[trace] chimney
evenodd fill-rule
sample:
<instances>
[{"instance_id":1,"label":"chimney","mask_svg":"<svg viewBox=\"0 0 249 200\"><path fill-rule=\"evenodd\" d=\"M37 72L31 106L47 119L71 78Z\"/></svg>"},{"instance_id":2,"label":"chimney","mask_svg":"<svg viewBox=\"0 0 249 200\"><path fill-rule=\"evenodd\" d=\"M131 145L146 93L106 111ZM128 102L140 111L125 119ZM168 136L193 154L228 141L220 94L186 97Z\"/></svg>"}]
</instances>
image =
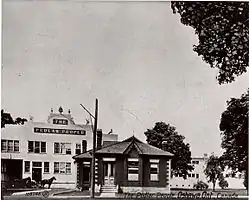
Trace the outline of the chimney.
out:
<instances>
[{"instance_id":1,"label":"chimney","mask_svg":"<svg viewBox=\"0 0 249 200\"><path fill-rule=\"evenodd\" d=\"M162 144L162 150L167 151L168 150L167 146L168 148L167 141L163 141Z\"/></svg>"},{"instance_id":2,"label":"chimney","mask_svg":"<svg viewBox=\"0 0 249 200\"><path fill-rule=\"evenodd\" d=\"M101 148L102 144L102 137L103 133L102 135L102 129L98 129L97 132L97 145L96 149L99 150Z\"/></svg>"}]
</instances>

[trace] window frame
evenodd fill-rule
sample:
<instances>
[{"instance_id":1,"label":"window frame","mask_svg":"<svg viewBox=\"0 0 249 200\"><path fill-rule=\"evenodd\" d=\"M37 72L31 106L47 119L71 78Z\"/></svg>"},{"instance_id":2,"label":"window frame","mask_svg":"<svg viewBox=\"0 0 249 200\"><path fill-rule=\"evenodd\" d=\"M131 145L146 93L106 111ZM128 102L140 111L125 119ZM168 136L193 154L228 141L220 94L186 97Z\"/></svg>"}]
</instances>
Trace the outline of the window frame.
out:
<instances>
[{"instance_id":1,"label":"window frame","mask_svg":"<svg viewBox=\"0 0 249 200\"><path fill-rule=\"evenodd\" d=\"M30 173L31 167L31 162L29 161L24 161L24 173ZM25 169L29 168L28 169L28 170ZM27 166L27 164L28 164L28 165Z\"/></svg>"},{"instance_id":2,"label":"window frame","mask_svg":"<svg viewBox=\"0 0 249 200\"><path fill-rule=\"evenodd\" d=\"M81 144L80 143L76 143L75 149L75 153L76 155L81 154Z\"/></svg>"},{"instance_id":3,"label":"window frame","mask_svg":"<svg viewBox=\"0 0 249 200\"><path fill-rule=\"evenodd\" d=\"M129 157L131 158L127 158L127 180L130 181L139 181L139 158L133 158ZM134 170L138 172L136 173L129 173L130 170ZM132 176L130 175L136 175L134 179L130 177ZM130 166L133 165L130 163L136 163L136 165Z\"/></svg>"},{"instance_id":4,"label":"window frame","mask_svg":"<svg viewBox=\"0 0 249 200\"><path fill-rule=\"evenodd\" d=\"M68 155L72 155L72 143L62 142L54 142L54 154Z\"/></svg>"},{"instance_id":5,"label":"window frame","mask_svg":"<svg viewBox=\"0 0 249 200\"><path fill-rule=\"evenodd\" d=\"M50 174L50 163L48 162L44 162L43 168L43 172L48 174L49 172ZM47 165L47 166L46 167L46 165Z\"/></svg>"},{"instance_id":6,"label":"window frame","mask_svg":"<svg viewBox=\"0 0 249 200\"><path fill-rule=\"evenodd\" d=\"M1 152L7 152L8 148L8 144L7 140L3 139L1 141ZM2 148L5 147L5 149ZM4 144L4 145L3 146L3 144Z\"/></svg>"},{"instance_id":7,"label":"window frame","mask_svg":"<svg viewBox=\"0 0 249 200\"><path fill-rule=\"evenodd\" d=\"M18 140L13 140L1 139L1 152L4 153L20 153L20 141Z\"/></svg>"},{"instance_id":8,"label":"window frame","mask_svg":"<svg viewBox=\"0 0 249 200\"><path fill-rule=\"evenodd\" d=\"M60 174L60 165L59 167L60 163L61 162L54 162L54 174ZM57 165L58 165L58 166L57 167ZM57 168L58 168L58 169L57 170ZM58 171L58 172L57 173L57 171Z\"/></svg>"},{"instance_id":9,"label":"window frame","mask_svg":"<svg viewBox=\"0 0 249 200\"><path fill-rule=\"evenodd\" d=\"M71 162L54 162L54 174L67 175L71 175L72 173L72 166Z\"/></svg>"},{"instance_id":10,"label":"window frame","mask_svg":"<svg viewBox=\"0 0 249 200\"><path fill-rule=\"evenodd\" d=\"M28 153L41 154L46 154L47 152L47 142L43 141L33 141L29 140L28 143ZM44 150L46 151L43 151Z\"/></svg>"},{"instance_id":11,"label":"window frame","mask_svg":"<svg viewBox=\"0 0 249 200\"><path fill-rule=\"evenodd\" d=\"M149 168L150 172L149 170L150 176L150 182L157 182L159 181L160 165L159 166L160 162L160 159L149 159ZM153 172L152 174L152 169L156 169L156 173ZM154 166L152 165L156 166L156 168L151 166ZM155 176L154 177L154 178L151 177Z\"/></svg>"}]
</instances>

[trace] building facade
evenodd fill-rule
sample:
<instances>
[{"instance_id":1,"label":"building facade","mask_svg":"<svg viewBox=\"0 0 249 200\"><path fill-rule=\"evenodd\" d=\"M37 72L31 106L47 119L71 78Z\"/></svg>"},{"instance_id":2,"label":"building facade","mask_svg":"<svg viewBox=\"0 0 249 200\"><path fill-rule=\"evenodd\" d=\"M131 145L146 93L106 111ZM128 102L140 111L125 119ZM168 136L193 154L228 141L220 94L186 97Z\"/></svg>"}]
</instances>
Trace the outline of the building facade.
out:
<instances>
[{"instance_id":1,"label":"building facade","mask_svg":"<svg viewBox=\"0 0 249 200\"><path fill-rule=\"evenodd\" d=\"M124 193L134 193L138 192L147 193L145 192L154 193L160 192L163 193L170 193L170 162L173 154L162 150L140 141L134 136L120 142L110 143L97 148L96 155L96 173L95 180L97 191L101 193L110 192L111 187L113 193L118 192L114 188L119 188ZM80 181L79 183L82 188L88 189L90 185L89 178L89 170L87 170L91 164L91 151L87 152L73 157L80 166Z\"/></svg>"},{"instance_id":2,"label":"building facade","mask_svg":"<svg viewBox=\"0 0 249 200\"><path fill-rule=\"evenodd\" d=\"M194 168L195 169L188 173L187 179L183 179L183 177L179 176L173 176L171 180L171 188L176 189L193 189L194 183L195 185L198 181L202 181L208 184L209 188L212 188L212 183L208 183L208 180L205 175L204 172L208 158L206 154L205 153L203 157L193 157L191 162ZM228 183L228 188L235 189L243 189L245 188L243 184L243 177L240 176L242 175L238 173L236 174L231 174L230 170L225 170L223 174L225 179ZM220 188L217 180L216 187L217 189L221 189Z\"/></svg>"},{"instance_id":3,"label":"building facade","mask_svg":"<svg viewBox=\"0 0 249 200\"><path fill-rule=\"evenodd\" d=\"M92 138L93 134L91 125L85 125L75 124L70 112L64 114L62 108L60 108L58 113L51 112L46 123L40 122L29 121L23 125L6 125L6 127L1 130L1 180L5 181L30 177L34 180L37 181L44 179L48 179L54 176L57 179L53 182L52 187L65 188L77 188L77 179L79 172L77 166L74 162L73 156L85 152L92 147ZM102 134L102 141L117 141L117 134Z\"/></svg>"}]
</instances>

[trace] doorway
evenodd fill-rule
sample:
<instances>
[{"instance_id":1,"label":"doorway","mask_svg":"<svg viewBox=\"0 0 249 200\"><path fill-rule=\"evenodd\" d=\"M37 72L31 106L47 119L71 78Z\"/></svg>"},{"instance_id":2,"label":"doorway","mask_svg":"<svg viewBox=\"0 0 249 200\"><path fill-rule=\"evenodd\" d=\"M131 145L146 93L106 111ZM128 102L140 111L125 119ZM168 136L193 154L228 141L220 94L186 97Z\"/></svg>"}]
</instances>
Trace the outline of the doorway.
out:
<instances>
[{"instance_id":1,"label":"doorway","mask_svg":"<svg viewBox=\"0 0 249 200\"><path fill-rule=\"evenodd\" d=\"M90 187L90 162L83 162L83 179L82 181L83 189L89 189Z\"/></svg>"},{"instance_id":2,"label":"doorway","mask_svg":"<svg viewBox=\"0 0 249 200\"><path fill-rule=\"evenodd\" d=\"M33 162L32 165L32 180L36 180L34 181L38 182L42 180L42 162Z\"/></svg>"},{"instance_id":3,"label":"doorway","mask_svg":"<svg viewBox=\"0 0 249 200\"><path fill-rule=\"evenodd\" d=\"M103 162L104 178L104 185L114 185L114 181L115 167L115 162Z\"/></svg>"},{"instance_id":4,"label":"doorway","mask_svg":"<svg viewBox=\"0 0 249 200\"><path fill-rule=\"evenodd\" d=\"M22 172L23 164L23 160L11 159L1 159L1 181L6 181L6 182L10 180L18 179L22 179Z\"/></svg>"}]
</instances>

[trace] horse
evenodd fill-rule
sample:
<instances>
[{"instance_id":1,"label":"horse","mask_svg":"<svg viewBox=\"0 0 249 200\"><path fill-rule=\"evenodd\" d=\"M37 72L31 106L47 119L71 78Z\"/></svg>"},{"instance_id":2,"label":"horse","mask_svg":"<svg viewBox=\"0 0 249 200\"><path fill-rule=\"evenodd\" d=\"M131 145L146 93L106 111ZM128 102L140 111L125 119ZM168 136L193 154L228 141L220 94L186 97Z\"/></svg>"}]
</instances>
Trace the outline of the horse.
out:
<instances>
[{"instance_id":1,"label":"horse","mask_svg":"<svg viewBox=\"0 0 249 200\"><path fill-rule=\"evenodd\" d=\"M43 187L47 184L48 184L48 188L50 188L51 185L54 180L56 180L56 178L55 177L51 177L53 178L41 180L41 186Z\"/></svg>"}]
</instances>

